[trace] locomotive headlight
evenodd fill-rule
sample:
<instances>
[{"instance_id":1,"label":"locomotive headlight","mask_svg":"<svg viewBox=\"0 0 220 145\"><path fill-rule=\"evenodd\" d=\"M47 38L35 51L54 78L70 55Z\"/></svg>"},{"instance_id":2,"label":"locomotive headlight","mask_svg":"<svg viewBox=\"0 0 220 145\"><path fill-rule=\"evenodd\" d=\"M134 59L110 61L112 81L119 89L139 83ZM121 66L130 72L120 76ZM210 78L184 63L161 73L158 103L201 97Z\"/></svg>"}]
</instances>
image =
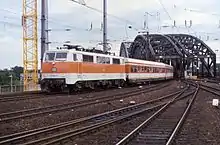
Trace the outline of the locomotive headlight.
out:
<instances>
[{"instance_id":1,"label":"locomotive headlight","mask_svg":"<svg viewBox=\"0 0 220 145\"><path fill-rule=\"evenodd\" d=\"M52 72L57 72L57 68L53 67L52 70Z\"/></svg>"}]
</instances>

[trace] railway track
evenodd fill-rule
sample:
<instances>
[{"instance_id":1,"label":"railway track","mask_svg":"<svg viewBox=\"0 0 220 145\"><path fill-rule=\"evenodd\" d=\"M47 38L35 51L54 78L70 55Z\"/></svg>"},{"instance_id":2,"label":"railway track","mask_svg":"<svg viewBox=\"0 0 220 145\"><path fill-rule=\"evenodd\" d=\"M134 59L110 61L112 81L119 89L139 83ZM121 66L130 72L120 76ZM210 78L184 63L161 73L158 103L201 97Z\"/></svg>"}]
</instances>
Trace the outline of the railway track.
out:
<instances>
[{"instance_id":1,"label":"railway track","mask_svg":"<svg viewBox=\"0 0 220 145\"><path fill-rule=\"evenodd\" d=\"M43 92L39 91L35 91L31 92L27 92L19 93L14 93L6 95L0 95L0 103L6 102L17 101L32 99L46 98L53 97L57 97L61 95L67 95L67 93L53 93L47 94ZM84 94L89 92L87 91L83 91L85 92L81 92L81 94ZM96 92L100 92L104 90L98 90L100 89L96 90ZM160 83L159 85L161 85ZM156 84L155 86L157 86ZM73 93L72 95L74 95Z\"/></svg>"},{"instance_id":2,"label":"railway track","mask_svg":"<svg viewBox=\"0 0 220 145\"><path fill-rule=\"evenodd\" d=\"M200 85L200 89L204 90L215 95L219 96L220 98L220 89L212 86L210 85L206 85L200 82L199 85ZM196 82L192 81L187 81L185 82L194 86L198 85L197 84Z\"/></svg>"},{"instance_id":3,"label":"railway track","mask_svg":"<svg viewBox=\"0 0 220 145\"><path fill-rule=\"evenodd\" d=\"M185 144L205 145L209 144L216 145L220 144L219 135L219 126L220 128L219 121L218 122L220 113L218 108L212 106L210 102L209 104L208 101L213 100L211 99L216 98L216 95L213 95L209 92L204 90L200 90L198 94L199 96L196 100L190 111L188 118L184 124L181 130L176 137L175 142L174 140L173 145L187 145Z\"/></svg>"},{"instance_id":4,"label":"railway track","mask_svg":"<svg viewBox=\"0 0 220 145\"><path fill-rule=\"evenodd\" d=\"M117 143L116 145L123 145L127 144L131 145L148 144L165 145L163 144L169 145L171 144L186 118L187 115L196 97L199 90L199 86L198 86L192 97L189 99L185 97L176 96L175 98L167 103L161 108L151 116L143 122L136 128Z\"/></svg>"},{"instance_id":5,"label":"railway track","mask_svg":"<svg viewBox=\"0 0 220 145\"><path fill-rule=\"evenodd\" d=\"M26 93L22 94L22 93L18 95L14 96L0 96L0 103L15 101L18 101L32 99L36 99L43 98L56 97L61 95L65 93L50 94L46 94L42 92L38 91L40 92L28 93Z\"/></svg>"},{"instance_id":6,"label":"railway track","mask_svg":"<svg viewBox=\"0 0 220 145\"><path fill-rule=\"evenodd\" d=\"M28 118L41 115L48 114L56 112L56 113L58 112L76 108L83 107L91 105L103 103L115 100L129 97L137 95L151 91L154 91L168 86L171 84L168 84L164 85L157 85L149 87L147 88L149 89L136 89L131 91L120 93L116 95L113 95L90 98L91 99L82 100L70 103L68 103L56 105L46 107L38 108L23 110L12 112L4 113L0 114L0 123L4 122L15 121L19 119L21 119Z\"/></svg>"},{"instance_id":7,"label":"railway track","mask_svg":"<svg viewBox=\"0 0 220 145\"><path fill-rule=\"evenodd\" d=\"M202 79L201 81L207 82L211 83L220 84L220 80L212 79Z\"/></svg>"},{"instance_id":8,"label":"railway track","mask_svg":"<svg viewBox=\"0 0 220 145\"><path fill-rule=\"evenodd\" d=\"M26 92L20 92L8 93L4 93L0 94L0 98L4 97L8 97L19 96L28 95L37 94L42 91L28 91Z\"/></svg>"},{"instance_id":9,"label":"railway track","mask_svg":"<svg viewBox=\"0 0 220 145\"><path fill-rule=\"evenodd\" d=\"M21 93L19 93L15 94L17 93L6 95L0 95L0 103L3 102L19 101L23 100L34 99L45 98L54 97L52 98L58 97L64 95L68 95L68 94L63 92L57 93L50 93L50 94L39 91L34 91L36 92L31 92L25 93L27 92ZM87 91L83 91L85 92L81 92L81 94L85 94L89 92ZM102 90L96 90L96 92L100 92L104 90ZM76 94L70 94L73 95L78 95Z\"/></svg>"},{"instance_id":10,"label":"railway track","mask_svg":"<svg viewBox=\"0 0 220 145\"><path fill-rule=\"evenodd\" d=\"M0 138L0 144L17 144L22 143L23 145L38 144L53 144L55 143L64 141L69 138L81 135L87 133L95 131L99 129L113 124L124 120L128 120L128 119L147 112L157 111L160 107L164 106L167 102L173 98L173 96L178 96L183 93L186 89L183 90L161 97L160 98L148 101L138 104L122 108L108 112L103 113L83 118L63 123L33 130L28 131L9 135L1 137ZM30 142L25 142L25 141L29 141ZM191 94L190 92L188 95ZM47 137L44 136L46 135Z\"/></svg>"}]
</instances>

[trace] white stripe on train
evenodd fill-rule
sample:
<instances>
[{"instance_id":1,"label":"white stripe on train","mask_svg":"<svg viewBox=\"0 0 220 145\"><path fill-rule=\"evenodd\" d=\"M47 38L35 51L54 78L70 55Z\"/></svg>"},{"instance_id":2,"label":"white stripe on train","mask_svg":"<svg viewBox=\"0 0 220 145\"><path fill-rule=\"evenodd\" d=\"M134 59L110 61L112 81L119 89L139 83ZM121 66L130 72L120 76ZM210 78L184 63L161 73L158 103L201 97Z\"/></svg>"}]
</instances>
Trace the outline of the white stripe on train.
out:
<instances>
[{"instance_id":1,"label":"white stripe on train","mask_svg":"<svg viewBox=\"0 0 220 145\"><path fill-rule=\"evenodd\" d=\"M67 85L68 84L74 84L78 81L84 81L101 80L126 80L127 73L83 73L82 74L76 73L45 73L43 74L42 75L42 79L52 79L50 78L57 79L65 79ZM166 79L174 77L172 73L129 73L128 75L128 79L131 80L138 80L159 79Z\"/></svg>"}]
</instances>

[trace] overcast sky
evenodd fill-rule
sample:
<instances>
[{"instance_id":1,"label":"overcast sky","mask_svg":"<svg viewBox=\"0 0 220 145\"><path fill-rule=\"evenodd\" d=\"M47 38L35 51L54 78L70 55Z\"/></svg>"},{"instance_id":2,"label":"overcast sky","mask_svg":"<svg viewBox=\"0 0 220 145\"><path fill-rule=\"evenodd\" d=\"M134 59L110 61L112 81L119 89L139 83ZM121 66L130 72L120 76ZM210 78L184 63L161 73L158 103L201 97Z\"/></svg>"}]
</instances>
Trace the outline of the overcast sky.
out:
<instances>
[{"instance_id":1,"label":"overcast sky","mask_svg":"<svg viewBox=\"0 0 220 145\"><path fill-rule=\"evenodd\" d=\"M151 14L148 16L148 24L151 33L187 33L199 37L215 51L216 49L220 49L220 23L220 0L108 0L108 13L110 14L108 17L108 38L112 44L112 51L118 52L120 42L128 39L133 40L137 34L137 32L144 28L144 21L147 17L143 15L147 12ZM66 41L70 41L75 44L80 44L86 47L96 46L96 44L102 40L101 24L102 20L102 14L75 3L69 0L49 0L49 28L53 30L49 34L49 39L51 43L50 49L53 49L61 45ZM1 0L0 5L0 68L8 68L17 65L22 65L22 29L21 24L22 0ZM102 0L85 0L87 5L97 9L102 9ZM185 28L185 20L189 21L192 20L193 24L191 28ZM175 19L177 28L165 28L160 26L172 26ZM63 30L68 28L72 30L68 32ZM89 31L91 23L93 27L91 31ZM132 24L132 30L127 28ZM38 36L40 42L40 31ZM217 54L219 58L220 50ZM40 15L40 6L39 8L39 17ZM40 0L39 0L39 7L40 5ZM159 2L161 1L163 5ZM38 47L40 48L40 43Z\"/></svg>"}]
</instances>

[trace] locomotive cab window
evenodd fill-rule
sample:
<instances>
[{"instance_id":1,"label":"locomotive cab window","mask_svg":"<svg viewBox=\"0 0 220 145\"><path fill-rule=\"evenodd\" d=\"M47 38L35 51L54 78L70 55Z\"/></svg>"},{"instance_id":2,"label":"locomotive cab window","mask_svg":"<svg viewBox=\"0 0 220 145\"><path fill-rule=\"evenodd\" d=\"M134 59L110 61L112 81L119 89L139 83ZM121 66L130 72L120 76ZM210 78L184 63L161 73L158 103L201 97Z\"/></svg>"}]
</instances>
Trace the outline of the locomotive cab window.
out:
<instances>
[{"instance_id":1,"label":"locomotive cab window","mask_svg":"<svg viewBox=\"0 0 220 145\"><path fill-rule=\"evenodd\" d=\"M64 52L60 53L56 53L56 61L65 61L67 58L67 53L62 53Z\"/></svg>"},{"instance_id":2,"label":"locomotive cab window","mask_svg":"<svg viewBox=\"0 0 220 145\"><path fill-rule=\"evenodd\" d=\"M55 53L46 53L45 60L46 61L54 61L55 55Z\"/></svg>"},{"instance_id":3,"label":"locomotive cab window","mask_svg":"<svg viewBox=\"0 0 220 145\"><path fill-rule=\"evenodd\" d=\"M83 55L83 62L93 62L93 56L87 55Z\"/></svg>"}]
</instances>

